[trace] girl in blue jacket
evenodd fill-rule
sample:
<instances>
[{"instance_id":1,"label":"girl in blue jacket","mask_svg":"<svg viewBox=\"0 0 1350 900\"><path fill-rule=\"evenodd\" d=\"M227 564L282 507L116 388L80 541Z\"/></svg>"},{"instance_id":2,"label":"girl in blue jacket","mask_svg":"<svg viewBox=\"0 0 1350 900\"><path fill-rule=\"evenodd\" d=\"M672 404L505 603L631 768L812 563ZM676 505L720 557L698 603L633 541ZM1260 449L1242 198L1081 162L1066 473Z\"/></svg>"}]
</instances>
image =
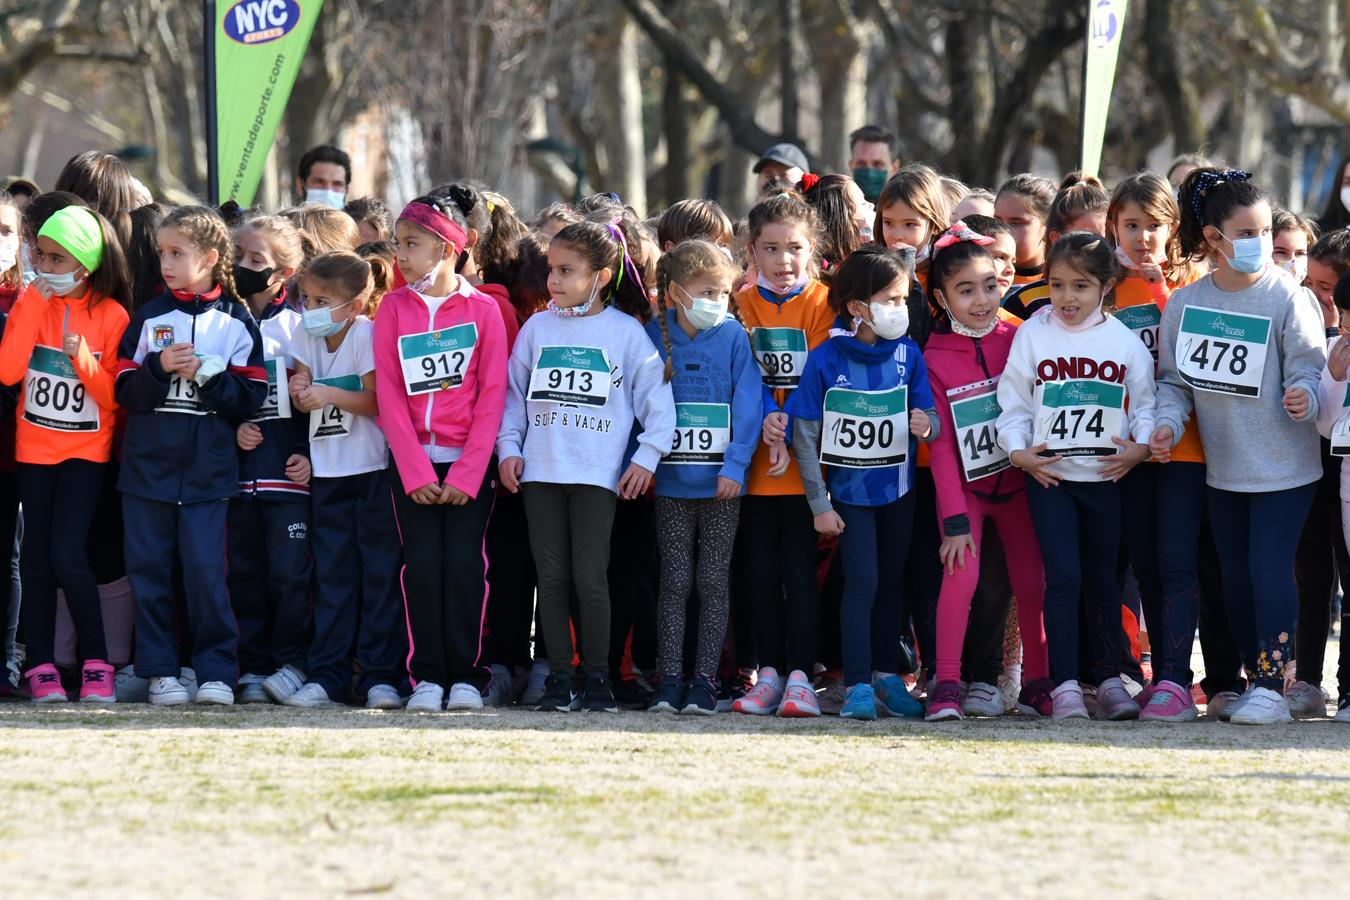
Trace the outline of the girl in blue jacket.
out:
<instances>
[{"instance_id":1,"label":"girl in blue jacket","mask_svg":"<svg viewBox=\"0 0 1350 900\"><path fill-rule=\"evenodd\" d=\"M677 428L673 448L656 470L656 525L662 553L658 612L660 689L651 708L656 711L709 715L716 710L715 674L726 630L729 608L729 569L738 522L740 498L763 418L761 377L740 319L727 320L737 271L720 247L702 239L683 242L661 258L658 268L659 317L645 326L665 359L665 380L671 384L677 409ZM687 597L696 581L699 598L697 651L690 679L683 681L683 654Z\"/></svg>"},{"instance_id":2,"label":"girl in blue jacket","mask_svg":"<svg viewBox=\"0 0 1350 900\"><path fill-rule=\"evenodd\" d=\"M798 387L788 401L792 443L818 533L838 537L844 580L840 617L844 679L848 692L841 716L875 720L879 703L887 713L917 717L923 712L899 678L899 642L903 612L903 576L914 517L913 471L916 440L932 442L940 429L925 364L917 344L905 336L909 325L907 300L913 273L902 255L884 247L869 245L854 252L838 269L830 285L829 304L838 317L832 336L809 355Z\"/></svg>"}]
</instances>

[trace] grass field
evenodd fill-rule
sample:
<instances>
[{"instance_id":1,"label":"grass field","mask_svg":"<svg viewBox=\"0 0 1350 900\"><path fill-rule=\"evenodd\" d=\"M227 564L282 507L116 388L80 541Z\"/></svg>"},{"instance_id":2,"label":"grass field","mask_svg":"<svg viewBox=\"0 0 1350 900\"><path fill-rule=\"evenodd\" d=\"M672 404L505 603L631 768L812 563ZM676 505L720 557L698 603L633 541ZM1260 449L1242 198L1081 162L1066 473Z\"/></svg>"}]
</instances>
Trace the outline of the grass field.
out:
<instances>
[{"instance_id":1,"label":"grass field","mask_svg":"<svg viewBox=\"0 0 1350 900\"><path fill-rule=\"evenodd\" d=\"M1221 897L1293 890L1299 899L1346 896L1344 868L1350 848L1350 726L1324 720L1255 729L1204 721L1185 725L1001 720L948 723L759 720L727 714L703 720L643 713L550 715L515 710L418 716L357 710L299 711L276 707L56 709L0 702L0 884L8 895L167 897L314 897L466 895L472 897L858 896L945 897Z\"/></svg>"}]
</instances>

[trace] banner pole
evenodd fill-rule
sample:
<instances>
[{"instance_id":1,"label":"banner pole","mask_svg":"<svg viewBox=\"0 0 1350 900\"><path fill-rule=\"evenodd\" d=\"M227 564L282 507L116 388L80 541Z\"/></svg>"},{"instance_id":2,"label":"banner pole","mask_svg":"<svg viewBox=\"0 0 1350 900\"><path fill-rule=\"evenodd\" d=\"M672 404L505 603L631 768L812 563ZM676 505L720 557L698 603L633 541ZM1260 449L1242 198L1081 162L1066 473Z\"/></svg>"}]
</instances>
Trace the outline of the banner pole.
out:
<instances>
[{"instance_id":1,"label":"banner pole","mask_svg":"<svg viewBox=\"0 0 1350 900\"><path fill-rule=\"evenodd\" d=\"M216 0L203 0L205 96L205 115L208 181L207 195L211 206L219 206L219 161L217 123L216 36L217 29Z\"/></svg>"},{"instance_id":2,"label":"banner pole","mask_svg":"<svg viewBox=\"0 0 1350 900\"><path fill-rule=\"evenodd\" d=\"M1094 0L1085 0L1086 11L1085 20L1087 33L1085 37L1081 71L1080 105L1078 155L1080 171L1086 163L1087 121L1089 86L1089 61L1092 50L1092 22L1093 10L1095 5Z\"/></svg>"}]
</instances>

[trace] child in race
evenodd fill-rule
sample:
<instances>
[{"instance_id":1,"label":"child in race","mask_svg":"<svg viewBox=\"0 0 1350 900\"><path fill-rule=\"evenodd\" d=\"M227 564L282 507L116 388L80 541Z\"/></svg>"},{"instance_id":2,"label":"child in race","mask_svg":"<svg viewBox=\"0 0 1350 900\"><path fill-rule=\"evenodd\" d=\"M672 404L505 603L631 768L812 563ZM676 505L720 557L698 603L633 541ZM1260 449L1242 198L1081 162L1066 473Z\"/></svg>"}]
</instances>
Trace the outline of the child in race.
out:
<instances>
[{"instance_id":1,"label":"child in race","mask_svg":"<svg viewBox=\"0 0 1350 900\"><path fill-rule=\"evenodd\" d=\"M310 482L313 516L311 542L314 564L313 634L303 670L287 665L262 683L269 696L287 706L312 708L346 701L351 684L353 649L360 671L358 693L369 709L397 709L401 704L398 687L405 674L400 662L405 624L400 614L397 582L401 556L390 494L386 438L377 425L376 375L373 345L374 324L362 314L374 285L369 264L351 251L336 251L313 258L301 271L302 328L290 343L295 373L288 386L293 410L307 417L312 475Z\"/></svg>"},{"instance_id":2,"label":"child in race","mask_svg":"<svg viewBox=\"0 0 1350 900\"><path fill-rule=\"evenodd\" d=\"M836 174L820 176L809 173L804 176L799 187L806 202L814 208L822 223L822 239L818 249L821 260L822 278L827 280L842 262L863 243L870 242L876 213L872 204L866 200L857 184L848 176Z\"/></svg>"},{"instance_id":3,"label":"child in race","mask_svg":"<svg viewBox=\"0 0 1350 900\"><path fill-rule=\"evenodd\" d=\"M838 538L845 583L840 616L846 697L840 716L872 721L879 710L915 717L922 712L899 676L899 639L904 618L903 574L914 520L913 475L914 438L931 442L940 430L919 346L905 336L910 322L907 301L913 272L899 252L870 244L851 255L838 270L829 290L830 308L839 318L829 340L810 353L799 384L785 405L793 427L793 453L800 470L816 532Z\"/></svg>"},{"instance_id":4,"label":"child in race","mask_svg":"<svg viewBox=\"0 0 1350 900\"><path fill-rule=\"evenodd\" d=\"M633 499L645 493L661 458L671 450L676 422L674 403L660 357L641 325L652 309L616 217L609 225L586 221L563 227L549 244L549 313L532 316L521 329L508 366L509 390L497 443L500 478L509 492L523 491L539 585L538 602L551 670L538 711L618 711L609 676L610 608L607 575L611 527L618 498ZM585 674L584 694L575 690L569 599L574 586L580 603L579 635ZM627 470L619 472L635 420L641 424L637 450Z\"/></svg>"},{"instance_id":5,"label":"child in race","mask_svg":"<svg viewBox=\"0 0 1350 900\"><path fill-rule=\"evenodd\" d=\"M1283 694L1285 667L1290 659L1298 602L1292 569L1297 542L1322 472L1316 428L1318 384L1326 358L1324 332L1313 297L1271 264L1271 206L1265 194L1242 172L1202 167L1186 177L1180 195L1182 251L1194 258L1209 258L1214 271L1173 294L1164 309L1159 342L1159 409L1150 447L1154 455L1166 460L1194 414L1204 446L1210 520L1223 569L1223 591L1231 625L1254 688L1229 708L1230 721L1239 724L1267 724L1292 718Z\"/></svg>"},{"instance_id":6,"label":"child in race","mask_svg":"<svg viewBox=\"0 0 1350 900\"><path fill-rule=\"evenodd\" d=\"M885 185L876 204L875 242L892 249L908 248L915 251L914 274L921 284L925 283L928 266L928 253L931 240L949 225L950 206L939 175L930 167L921 163L912 163L903 167Z\"/></svg>"},{"instance_id":7,"label":"child in race","mask_svg":"<svg viewBox=\"0 0 1350 900\"><path fill-rule=\"evenodd\" d=\"M1121 529L1120 479L1150 455L1144 440L1153 430L1153 362L1143 344L1121 323L1104 312L1103 304L1116 282L1118 266L1113 249L1103 237L1085 232L1071 232L1053 245L1046 265L1052 304L1019 327L996 394L1001 411L997 420L998 444L1007 452L1012 465L1027 472L1027 499L1042 554L1046 578L1044 616L1051 675L1056 685L1051 692L1053 718L1087 718L1079 679L1079 601L1084 597L1097 691L1099 719L1136 719L1140 711L1118 675L1124 641L1115 568Z\"/></svg>"},{"instance_id":8,"label":"child in race","mask_svg":"<svg viewBox=\"0 0 1350 900\"><path fill-rule=\"evenodd\" d=\"M991 243L981 244L994 263L995 276L1001 299L1012 288L1015 276L1016 245L1010 227L992 216L974 215L962 219L967 228L979 235L991 239ZM1009 314L1001 317L1016 324L1021 321Z\"/></svg>"},{"instance_id":9,"label":"child in race","mask_svg":"<svg viewBox=\"0 0 1350 900\"><path fill-rule=\"evenodd\" d=\"M759 370L739 318L728 319L732 288L739 272L717 245L705 240L690 240L667 251L658 264L657 293L661 319L647 324L647 332L661 350L676 406L675 445L656 470L656 528L661 554L658 607L659 671L661 682L651 710L710 716L717 708L716 676L728 620L730 598L729 571L747 469L761 438L762 394ZM683 662L687 601L696 582L699 600L696 654L686 680Z\"/></svg>"},{"instance_id":10,"label":"child in race","mask_svg":"<svg viewBox=\"0 0 1350 900\"><path fill-rule=\"evenodd\" d=\"M111 456L117 403L113 393L118 345L127 327L130 286L125 259L111 226L100 214L74 205L54 213L41 228L29 254L38 276L10 310L0 348L0 382L19 385L16 444L19 495L26 521L21 555L29 694L35 703L67 701L54 661L58 585L62 588L75 628L82 664L80 701L115 703L113 667L109 662L98 586L86 549L105 470Z\"/></svg>"},{"instance_id":11,"label":"child in race","mask_svg":"<svg viewBox=\"0 0 1350 900\"><path fill-rule=\"evenodd\" d=\"M1080 172L1072 172L1065 176L1046 211L1044 232L1045 252L1063 235L1071 231L1087 231L1105 236L1105 225L1109 196L1100 180L1093 176L1085 176ZM1024 320L1049 303L1048 288L1044 277L1022 283L1019 276L1017 286L1004 302L1005 311ZM1009 221L1020 222L1020 218L1014 210ZM1005 207L1012 205L1012 201L1005 201ZM1023 197L1024 207L1030 199Z\"/></svg>"},{"instance_id":12,"label":"child in race","mask_svg":"<svg viewBox=\"0 0 1350 900\"><path fill-rule=\"evenodd\" d=\"M265 401L268 387L259 333L232 282L233 242L221 217L206 207L180 207L165 217L158 232L161 272L168 291L138 308L120 344L116 399L128 411L118 488L122 491L127 570L136 600L136 676L150 679L149 700L155 705L180 705L189 702L189 689L180 679L179 646L174 624L174 559L181 561L188 617L180 632L192 644L191 660L199 684L196 703L232 705L237 674L237 631L226 587L227 501L239 494L239 472L234 425L253 416Z\"/></svg>"},{"instance_id":13,"label":"child in race","mask_svg":"<svg viewBox=\"0 0 1350 900\"><path fill-rule=\"evenodd\" d=\"M942 425L931 453L943 534L940 554L945 570L937 611L936 686L928 698L927 720L962 719L965 696L960 674L970 608L982 570L980 559L985 519L992 521L1005 551L1007 571L1016 594L1020 631L1023 637L1025 683L1020 692L1019 707L1027 715L1048 716L1052 710L1042 615L1045 585L1040 553L1027 504L1025 479L1008 470L1007 454L996 445L994 425L998 416L997 387L1012 345L1016 328L998 317L1000 290L995 261L988 249L996 244L959 221L936 240L929 274L933 293L949 320L930 337L924 353L936 408Z\"/></svg>"},{"instance_id":14,"label":"child in race","mask_svg":"<svg viewBox=\"0 0 1350 900\"><path fill-rule=\"evenodd\" d=\"M469 237L463 210L446 194L436 192L408 203L395 225L400 266L411 285L387 295L375 327L375 357L380 418L394 460L394 499L405 562L403 584L411 646L410 673L416 685L409 709L481 709L490 677L481 662L483 624L487 599L484 540L496 485L491 463L505 399L507 336L497 302L474 288L454 269Z\"/></svg>"},{"instance_id":15,"label":"child in race","mask_svg":"<svg viewBox=\"0 0 1350 900\"><path fill-rule=\"evenodd\" d=\"M1272 262L1292 276L1297 284L1302 285L1307 281L1309 265L1309 248L1317 241L1318 235L1316 224L1300 215L1283 209L1277 209L1272 211ZM1333 328L1337 323L1337 316L1329 295L1325 298L1318 296L1318 301L1331 313L1327 325Z\"/></svg>"},{"instance_id":16,"label":"child in race","mask_svg":"<svg viewBox=\"0 0 1350 900\"><path fill-rule=\"evenodd\" d=\"M290 350L293 338L301 329L301 316L290 303L286 288L304 257L301 233L286 219L274 216L253 218L235 230L234 284L260 332L268 381L268 395L259 411L236 429L240 470L239 495L231 500L227 520L229 593L239 632L239 703L265 703L271 700L262 685L269 675L287 666L302 672L310 636L311 581L308 418L292 411L287 384L293 369Z\"/></svg>"},{"instance_id":17,"label":"child in race","mask_svg":"<svg viewBox=\"0 0 1350 900\"><path fill-rule=\"evenodd\" d=\"M1012 175L999 189L996 195L993 215L1010 227L1017 248L1014 285L1028 284L1043 278L1045 274L1047 219L1057 192L1054 182L1047 178L1027 173Z\"/></svg>"},{"instance_id":18,"label":"child in race","mask_svg":"<svg viewBox=\"0 0 1350 900\"><path fill-rule=\"evenodd\" d=\"M820 222L813 209L794 193L778 193L760 202L751 210L748 221L749 250L758 272L757 283L740 291L734 298L761 373L764 417L763 444L755 449L741 511L740 538L736 552L738 590L748 597L760 667L754 687L733 702L733 711L755 715L818 716L820 711L809 678L817 653L818 602L815 566L817 538L798 468L785 441L788 422L783 405L800 382L809 352L827 340L833 316L828 303L828 289L810 274Z\"/></svg>"},{"instance_id":19,"label":"child in race","mask_svg":"<svg viewBox=\"0 0 1350 900\"><path fill-rule=\"evenodd\" d=\"M729 249L734 241L734 229L731 221L723 209L715 201L702 199L683 199L669 206L659 218L656 225L657 241L662 253L666 253L685 241L697 239L710 241L718 247Z\"/></svg>"},{"instance_id":20,"label":"child in race","mask_svg":"<svg viewBox=\"0 0 1350 900\"><path fill-rule=\"evenodd\" d=\"M1128 561L1135 575L1152 653L1154 679L1137 698L1143 720L1188 721L1197 717L1191 693L1191 657L1202 589L1218 597L1219 585L1200 582L1199 557L1210 552L1211 542L1204 535L1204 456L1198 428L1191 427L1173 452L1168 466L1148 462L1134 468L1122 483L1124 539ZM1156 361L1160 320L1173 290L1192 281L1198 273L1180 249L1180 213L1170 186L1157 174L1142 172L1123 179L1113 193L1107 214L1107 231L1112 237L1121 274L1114 291L1114 316L1135 334Z\"/></svg>"}]
</instances>

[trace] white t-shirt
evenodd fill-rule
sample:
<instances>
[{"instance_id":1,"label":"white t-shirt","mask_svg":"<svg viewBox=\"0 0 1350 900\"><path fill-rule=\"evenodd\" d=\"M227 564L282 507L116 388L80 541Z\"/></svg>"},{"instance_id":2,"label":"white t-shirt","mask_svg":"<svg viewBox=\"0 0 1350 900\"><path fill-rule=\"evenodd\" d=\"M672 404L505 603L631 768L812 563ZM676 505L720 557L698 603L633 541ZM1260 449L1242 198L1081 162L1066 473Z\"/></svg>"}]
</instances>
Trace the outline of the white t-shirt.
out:
<instances>
[{"instance_id":1,"label":"white t-shirt","mask_svg":"<svg viewBox=\"0 0 1350 900\"><path fill-rule=\"evenodd\" d=\"M387 442L374 417L360 416L330 406L309 413L310 458L314 476L326 478L348 476L386 469L388 461ZM295 331L290 352L295 360L309 368L314 384L327 383L346 390L361 390L360 378L376 369L373 354L373 322L360 315L353 322L336 352L329 352L325 338L312 338L302 329Z\"/></svg>"}]
</instances>

